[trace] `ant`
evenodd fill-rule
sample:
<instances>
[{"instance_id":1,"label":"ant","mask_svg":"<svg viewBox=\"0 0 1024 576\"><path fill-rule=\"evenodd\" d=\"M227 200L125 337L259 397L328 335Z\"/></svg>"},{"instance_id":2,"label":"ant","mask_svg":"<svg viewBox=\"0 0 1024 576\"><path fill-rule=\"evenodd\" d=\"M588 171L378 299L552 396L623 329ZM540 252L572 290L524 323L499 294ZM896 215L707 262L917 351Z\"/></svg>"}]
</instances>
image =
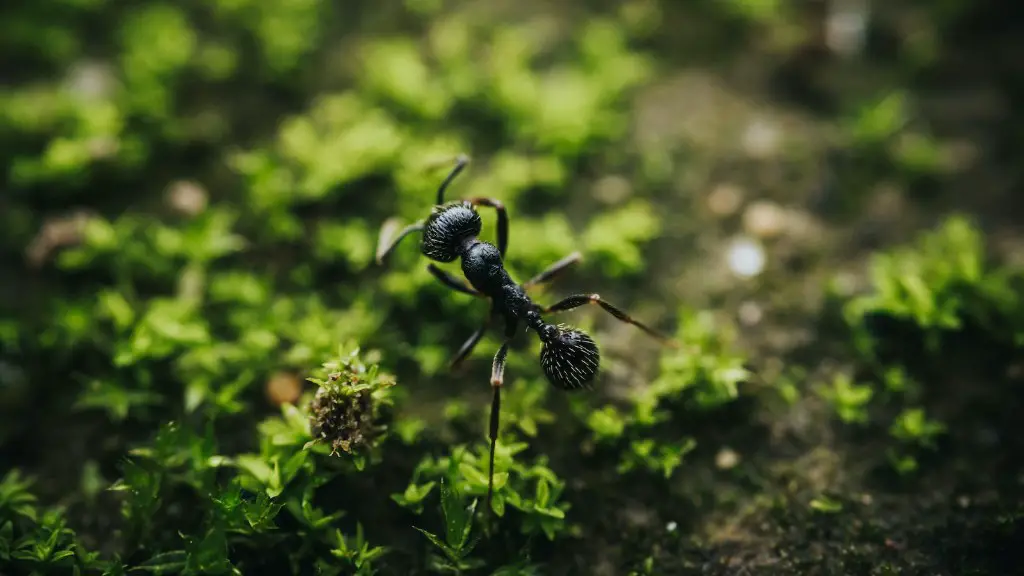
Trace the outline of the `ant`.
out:
<instances>
[{"instance_id":1,"label":"ant","mask_svg":"<svg viewBox=\"0 0 1024 576\"><path fill-rule=\"evenodd\" d=\"M603 300L598 294L575 294L549 306L539 306L527 294L528 289L548 281L581 259L578 251L554 263L526 282L518 285L502 265L508 244L508 212L499 200L480 197L444 202L445 191L470 161L466 155L458 155L455 166L438 187L436 203L428 217L407 226L387 242L389 223L382 226L376 256L377 263L382 264L387 255L409 234L422 231L421 253L433 261L447 263L461 259L461 268L468 283L429 262L428 270L435 278L452 290L490 300L490 311L484 323L464 343L450 362L450 368L455 368L470 354L486 332L493 317L500 313L504 320L504 340L493 359L491 376L492 396L489 431L490 444L488 490L485 507L490 511L493 488L494 460L499 428L500 398L508 349L521 321L538 335L542 343L540 363L547 379L554 386L565 391L589 390L599 368L600 354L597 345L587 333L563 324L554 325L545 321L542 314L567 311L589 304L597 305L621 321L634 325L669 346L677 347L673 340L632 318L625 312ZM497 246L477 239L483 226L477 206L492 208L497 212Z\"/></svg>"}]
</instances>

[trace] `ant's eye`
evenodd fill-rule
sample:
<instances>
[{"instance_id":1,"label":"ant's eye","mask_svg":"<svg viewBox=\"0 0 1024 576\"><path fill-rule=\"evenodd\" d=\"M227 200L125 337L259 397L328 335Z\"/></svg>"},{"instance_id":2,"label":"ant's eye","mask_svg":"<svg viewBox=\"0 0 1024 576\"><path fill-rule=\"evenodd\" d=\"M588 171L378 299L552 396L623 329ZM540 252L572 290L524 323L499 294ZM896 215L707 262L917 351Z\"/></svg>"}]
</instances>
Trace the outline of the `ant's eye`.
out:
<instances>
[{"instance_id":1,"label":"ant's eye","mask_svg":"<svg viewBox=\"0 0 1024 576\"><path fill-rule=\"evenodd\" d=\"M600 356L598 348L590 336L579 330L561 326L557 327L551 326L549 328L558 333L543 344L540 355L541 364L547 378L551 384L564 390L574 390L587 388L598 372Z\"/></svg>"}]
</instances>

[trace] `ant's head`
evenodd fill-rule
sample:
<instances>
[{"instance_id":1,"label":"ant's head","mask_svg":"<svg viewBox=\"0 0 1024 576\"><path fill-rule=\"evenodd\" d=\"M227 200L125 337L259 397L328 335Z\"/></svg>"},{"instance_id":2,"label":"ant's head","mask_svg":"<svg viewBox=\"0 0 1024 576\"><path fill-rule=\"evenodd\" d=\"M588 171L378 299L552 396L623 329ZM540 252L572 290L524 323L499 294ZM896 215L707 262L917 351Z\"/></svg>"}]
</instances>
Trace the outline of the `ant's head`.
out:
<instances>
[{"instance_id":1,"label":"ant's head","mask_svg":"<svg viewBox=\"0 0 1024 576\"><path fill-rule=\"evenodd\" d=\"M541 331L542 348L540 354L541 365L549 382L555 386L564 390L571 390L588 388L598 372L600 357L598 348L592 338L583 331L563 325L556 325L547 324Z\"/></svg>"},{"instance_id":2,"label":"ant's head","mask_svg":"<svg viewBox=\"0 0 1024 576\"><path fill-rule=\"evenodd\" d=\"M428 258L442 262L451 262L456 260L459 256L461 248L466 241L479 235L482 227L482 222L480 216L473 208L463 201L455 201L446 204L435 206L426 222L422 239L422 251Z\"/></svg>"}]
</instances>

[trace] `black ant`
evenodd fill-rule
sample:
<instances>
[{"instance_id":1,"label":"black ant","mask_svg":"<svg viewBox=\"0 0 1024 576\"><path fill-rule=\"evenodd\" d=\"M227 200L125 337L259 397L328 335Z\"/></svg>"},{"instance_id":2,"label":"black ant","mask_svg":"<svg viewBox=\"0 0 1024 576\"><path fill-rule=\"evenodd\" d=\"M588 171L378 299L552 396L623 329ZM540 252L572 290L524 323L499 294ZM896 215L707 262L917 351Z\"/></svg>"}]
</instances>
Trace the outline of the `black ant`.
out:
<instances>
[{"instance_id":1,"label":"black ant","mask_svg":"<svg viewBox=\"0 0 1024 576\"><path fill-rule=\"evenodd\" d=\"M505 321L504 340L493 359L491 381L493 393L489 429L490 447L488 489L485 506L490 511L493 488L494 459L499 427L500 395L509 343L518 330L520 320L539 335L542 345L539 361L551 385L566 391L589 389L598 372L600 357L598 347L590 336L581 330L561 324L546 323L541 314L566 311L588 304L596 304L620 320L635 326L674 348L674 341L634 319L596 294L578 294L569 296L550 306L539 306L525 293L529 288L546 282L581 259L581 254L576 252L556 262L523 284L516 283L502 265L508 244L508 213L501 201L488 198L472 198L444 203L445 191L470 160L460 154L453 169L439 186L436 204L427 218L405 227L389 243L385 239L389 225L382 227L376 257L378 265L408 234L422 231L421 252L431 260L447 264L461 258L461 268L469 284L430 263L428 271L443 284L456 291L490 300L491 308L486 321L467 340L452 359L449 367L454 368L470 354L485 333L493 316L500 312ZM483 224L476 206L492 207L497 213L497 246L477 239Z\"/></svg>"}]
</instances>

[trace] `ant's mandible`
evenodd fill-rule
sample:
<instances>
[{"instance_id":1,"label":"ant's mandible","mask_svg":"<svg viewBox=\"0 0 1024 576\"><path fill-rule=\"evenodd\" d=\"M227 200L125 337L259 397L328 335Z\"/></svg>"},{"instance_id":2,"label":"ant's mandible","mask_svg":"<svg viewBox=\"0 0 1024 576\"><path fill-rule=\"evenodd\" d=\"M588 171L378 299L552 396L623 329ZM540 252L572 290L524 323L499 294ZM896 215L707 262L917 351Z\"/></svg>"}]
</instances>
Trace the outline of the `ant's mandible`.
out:
<instances>
[{"instance_id":1,"label":"ant's mandible","mask_svg":"<svg viewBox=\"0 0 1024 576\"><path fill-rule=\"evenodd\" d=\"M632 318L626 313L601 299L598 294L578 294L569 296L550 306L538 306L527 294L528 288L544 283L581 259L580 253L576 252L556 262L523 284L516 283L504 267L503 262L508 244L508 213L500 201L488 198L472 198L444 203L445 191L470 160L460 154L453 169L439 186L436 204L427 218L405 227L389 241L387 224L382 228L376 256L379 265L406 235L422 231L421 252L431 260L447 264L461 258L461 268L469 284L430 263L428 271L443 284L455 291L490 300L491 308L486 321L467 340L452 359L450 367L454 368L469 355L485 333L493 316L500 314L505 321L504 340L493 359L491 381L493 391L489 431L490 447L488 489L485 507L490 512L493 487L494 461L499 428L500 397L508 348L521 322L538 334L542 343L540 363L549 383L565 391L588 389L598 372L600 356L598 347L590 336L581 330L564 325L546 323L541 314L571 310L587 304L596 304L621 321L634 325L668 345L675 346L674 341ZM497 246L477 239L483 226L476 206L492 207L497 213Z\"/></svg>"}]
</instances>

